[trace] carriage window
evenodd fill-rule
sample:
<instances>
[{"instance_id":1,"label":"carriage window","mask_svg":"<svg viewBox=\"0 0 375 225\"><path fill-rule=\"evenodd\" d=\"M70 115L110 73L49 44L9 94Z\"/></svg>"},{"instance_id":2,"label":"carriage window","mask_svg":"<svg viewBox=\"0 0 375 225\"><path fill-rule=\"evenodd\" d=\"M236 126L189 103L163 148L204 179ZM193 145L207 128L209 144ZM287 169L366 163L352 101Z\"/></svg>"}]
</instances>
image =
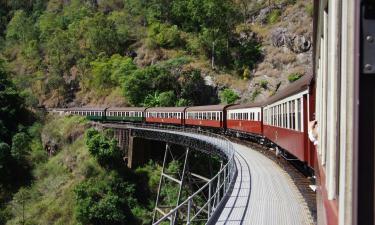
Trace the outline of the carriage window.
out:
<instances>
[{"instance_id":1,"label":"carriage window","mask_svg":"<svg viewBox=\"0 0 375 225\"><path fill-rule=\"evenodd\" d=\"M274 116L273 122L273 126L277 126L277 113L276 106L274 106L273 109L273 118Z\"/></svg>"},{"instance_id":2,"label":"carriage window","mask_svg":"<svg viewBox=\"0 0 375 225\"><path fill-rule=\"evenodd\" d=\"M290 106L290 115L291 129L295 129L295 102L296 101L292 100Z\"/></svg>"},{"instance_id":3,"label":"carriage window","mask_svg":"<svg viewBox=\"0 0 375 225\"><path fill-rule=\"evenodd\" d=\"M279 122L278 126L281 127L281 124L282 120L281 122L282 117L281 112L282 114L281 109L281 105L278 105L277 107L279 111L279 115L278 113L279 117Z\"/></svg>"},{"instance_id":4,"label":"carriage window","mask_svg":"<svg viewBox=\"0 0 375 225\"><path fill-rule=\"evenodd\" d=\"M297 129L298 131L302 131L301 120L301 116L302 118L301 113L301 98L297 99Z\"/></svg>"}]
</instances>

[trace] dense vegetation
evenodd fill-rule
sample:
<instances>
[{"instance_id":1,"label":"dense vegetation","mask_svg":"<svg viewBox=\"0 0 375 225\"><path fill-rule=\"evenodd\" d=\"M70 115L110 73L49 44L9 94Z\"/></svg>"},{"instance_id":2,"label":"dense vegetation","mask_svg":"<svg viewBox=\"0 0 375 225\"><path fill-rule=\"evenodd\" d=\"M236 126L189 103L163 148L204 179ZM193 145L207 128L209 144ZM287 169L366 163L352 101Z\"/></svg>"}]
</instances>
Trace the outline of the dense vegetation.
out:
<instances>
[{"instance_id":1,"label":"dense vegetation","mask_svg":"<svg viewBox=\"0 0 375 225\"><path fill-rule=\"evenodd\" d=\"M3 39L0 46L3 57L8 61L16 84L27 93L27 101L32 105L63 106L75 100L91 102L87 99L99 98L124 97L123 103L134 105L164 105L168 106L217 103L218 99L214 91L202 92L197 96L193 90L205 88L200 69L183 66L200 58L211 60L212 68L234 70L241 74L246 70L252 69L260 56L260 46L255 38L243 38L233 26L243 20L236 11L239 6L230 0L207 0L201 1L191 0L187 1L177 0L173 1L157 0L148 1L128 0L95 1L77 0L67 1L57 0L33 0L29 1L1 1L0 17ZM194 88L189 82L199 85ZM188 89L180 90L187 85Z\"/></svg>"},{"instance_id":2,"label":"dense vegetation","mask_svg":"<svg viewBox=\"0 0 375 225\"><path fill-rule=\"evenodd\" d=\"M11 199L11 193L18 189L20 186L28 184L31 176L30 171L34 164L34 159L43 158L43 152L40 147L40 143L37 139L40 128L40 124L36 123L32 125L34 119L31 112L28 111L23 98L15 86L10 80L8 74L4 68L2 60L0 63L0 175L0 225L4 221L8 214L8 213L4 208L4 204Z\"/></svg>"}]
</instances>

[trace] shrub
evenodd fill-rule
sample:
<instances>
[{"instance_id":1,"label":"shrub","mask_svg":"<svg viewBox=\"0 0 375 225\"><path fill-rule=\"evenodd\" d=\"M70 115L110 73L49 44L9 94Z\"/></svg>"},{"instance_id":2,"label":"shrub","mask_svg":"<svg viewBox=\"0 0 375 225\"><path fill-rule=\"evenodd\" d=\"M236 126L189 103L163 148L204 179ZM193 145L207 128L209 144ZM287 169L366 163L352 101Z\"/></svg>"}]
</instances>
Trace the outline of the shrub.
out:
<instances>
[{"instance_id":1,"label":"shrub","mask_svg":"<svg viewBox=\"0 0 375 225\"><path fill-rule=\"evenodd\" d=\"M231 89L227 89L229 88L225 89L220 93L220 99L222 103L231 104L233 103L240 98L238 94Z\"/></svg>"},{"instance_id":2,"label":"shrub","mask_svg":"<svg viewBox=\"0 0 375 225\"><path fill-rule=\"evenodd\" d=\"M281 11L279 9L276 9L272 10L269 14L267 18L268 24L273 24L277 22L278 22L279 19L281 15Z\"/></svg>"},{"instance_id":3,"label":"shrub","mask_svg":"<svg viewBox=\"0 0 375 225\"><path fill-rule=\"evenodd\" d=\"M259 84L263 89L267 89L268 87L268 81L266 80L261 80L259 83Z\"/></svg>"},{"instance_id":4,"label":"shrub","mask_svg":"<svg viewBox=\"0 0 375 225\"><path fill-rule=\"evenodd\" d=\"M197 36L193 35L189 37L188 37L186 41L186 45L187 51L191 54L197 55L199 54L203 54L202 51L202 45L200 40Z\"/></svg>"},{"instance_id":5,"label":"shrub","mask_svg":"<svg viewBox=\"0 0 375 225\"><path fill-rule=\"evenodd\" d=\"M301 78L302 76L302 74L298 73L293 73L289 75L288 78L289 82L291 83Z\"/></svg>"},{"instance_id":6,"label":"shrub","mask_svg":"<svg viewBox=\"0 0 375 225\"><path fill-rule=\"evenodd\" d=\"M171 26L166 24L159 23L155 23L150 26L148 33L148 37L151 45L150 47L153 47L153 44L160 47L171 48L179 46L181 42L180 33L176 25Z\"/></svg>"},{"instance_id":7,"label":"shrub","mask_svg":"<svg viewBox=\"0 0 375 225\"><path fill-rule=\"evenodd\" d=\"M259 88L256 88L254 92L252 93L251 97L251 101L254 101L256 98L261 92Z\"/></svg>"},{"instance_id":8,"label":"shrub","mask_svg":"<svg viewBox=\"0 0 375 225\"><path fill-rule=\"evenodd\" d=\"M243 79L246 80L250 79L250 74L251 76L250 69L247 67L246 67L243 72Z\"/></svg>"},{"instance_id":9,"label":"shrub","mask_svg":"<svg viewBox=\"0 0 375 225\"><path fill-rule=\"evenodd\" d=\"M192 104L193 103L189 100L183 98L179 98L181 99L178 99L176 103L176 107L191 106Z\"/></svg>"}]
</instances>

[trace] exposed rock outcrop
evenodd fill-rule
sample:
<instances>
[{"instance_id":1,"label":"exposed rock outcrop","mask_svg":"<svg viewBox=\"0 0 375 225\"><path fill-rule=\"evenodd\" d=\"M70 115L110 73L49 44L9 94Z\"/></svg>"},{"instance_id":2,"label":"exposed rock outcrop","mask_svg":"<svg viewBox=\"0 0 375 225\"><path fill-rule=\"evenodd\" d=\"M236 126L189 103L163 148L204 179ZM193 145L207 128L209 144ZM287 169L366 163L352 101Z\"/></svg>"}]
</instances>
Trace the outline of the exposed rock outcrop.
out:
<instances>
[{"instance_id":1,"label":"exposed rock outcrop","mask_svg":"<svg viewBox=\"0 0 375 225\"><path fill-rule=\"evenodd\" d=\"M280 47L285 46L289 49L295 53L301 53L309 51L311 47L311 43L310 38L306 37L302 35L298 35L287 32L289 31L285 28L276 28L276 29L272 31L271 36L272 45L276 47Z\"/></svg>"}]
</instances>

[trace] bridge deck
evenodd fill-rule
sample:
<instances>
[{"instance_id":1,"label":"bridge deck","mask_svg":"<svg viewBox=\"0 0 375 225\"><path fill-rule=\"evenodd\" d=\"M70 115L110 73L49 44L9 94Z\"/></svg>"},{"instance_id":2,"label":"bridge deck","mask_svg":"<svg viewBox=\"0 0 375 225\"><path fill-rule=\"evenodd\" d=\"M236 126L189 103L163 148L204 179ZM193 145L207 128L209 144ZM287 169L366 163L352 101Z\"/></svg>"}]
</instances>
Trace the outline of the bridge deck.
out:
<instances>
[{"instance_id":1,"label":"bridge deck","mask_svg":"<svg viewBox=\"0 0 375 225\"><path fill-rule=\"evenodd\" d=\"M237 225L241 224L262 225L309 225L314 224L310 212L302 196L288 174L283 170L274 162L265 156L258 152L242 145L232 143L236 153L236 164L238 173L234 188L225 205L222 212L216 222L216 224L233 224ZM185 133L177 131L172 131L162 130L162 132L169 132L196 138L210 142L215 143L215 138L192 133ZM148 129L161 132L160 130L145 128L136 128L139 129Z\"/></svg>"},{"instance_id":2,"label":"bridge deck","mask_svg":"<svg viewBox=\"0 0 375 225\"><path fill-rule=\"evenodd\" d=\"M219 218L216 224L237 224L266 225L308 225L313 224L310 212L302 196L288 174L280 168L277 164L260 153L245 146L233 143L236 153L237 166L239 171L234 189Z\"/></svg>"}]
</instances>

